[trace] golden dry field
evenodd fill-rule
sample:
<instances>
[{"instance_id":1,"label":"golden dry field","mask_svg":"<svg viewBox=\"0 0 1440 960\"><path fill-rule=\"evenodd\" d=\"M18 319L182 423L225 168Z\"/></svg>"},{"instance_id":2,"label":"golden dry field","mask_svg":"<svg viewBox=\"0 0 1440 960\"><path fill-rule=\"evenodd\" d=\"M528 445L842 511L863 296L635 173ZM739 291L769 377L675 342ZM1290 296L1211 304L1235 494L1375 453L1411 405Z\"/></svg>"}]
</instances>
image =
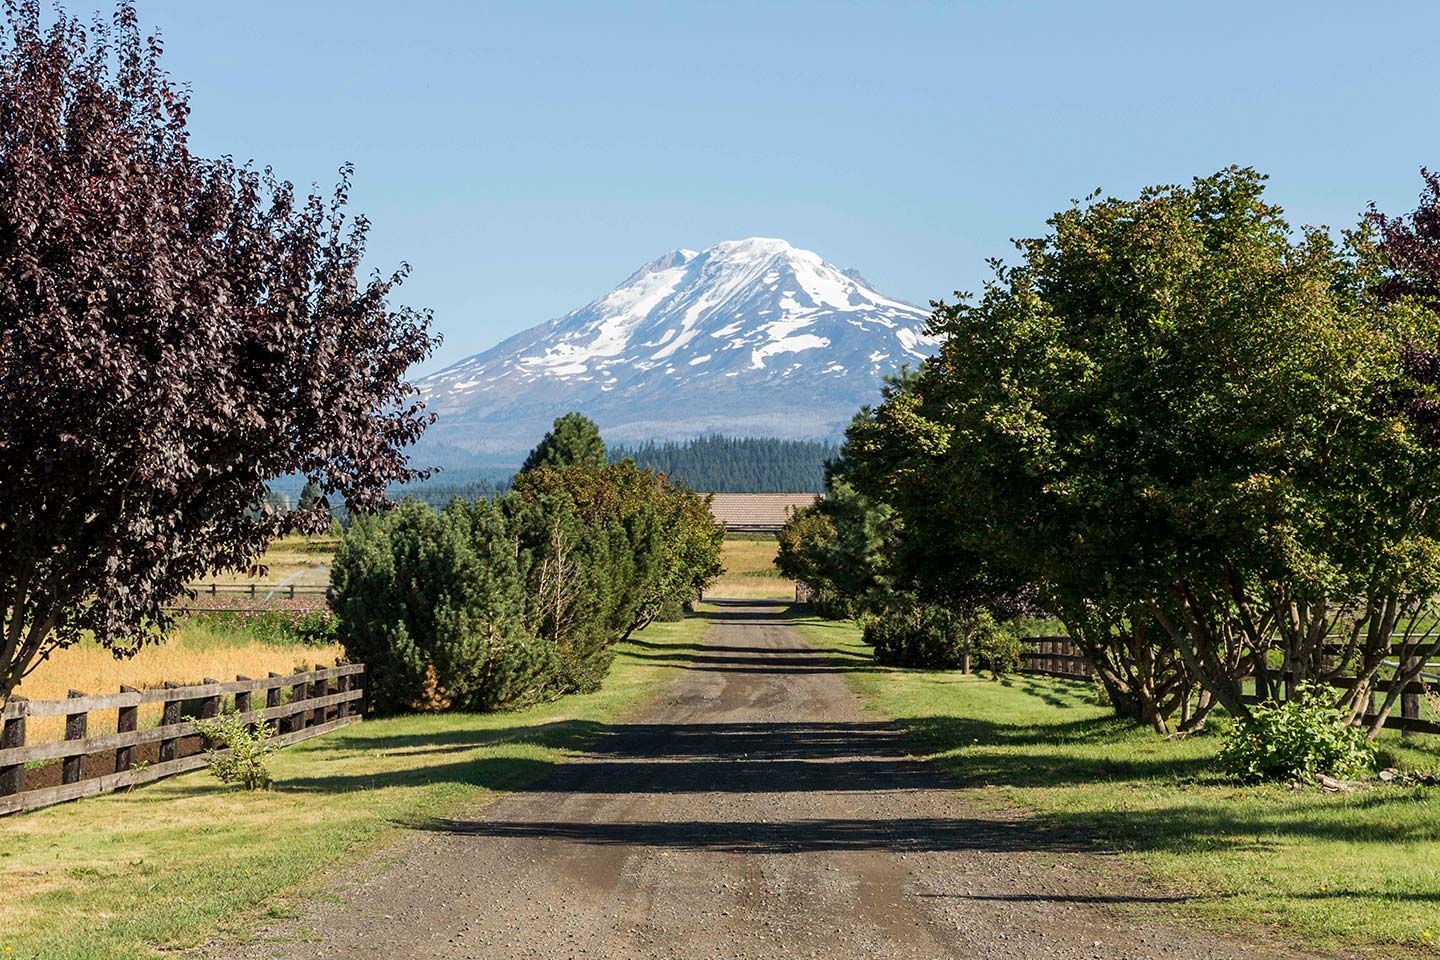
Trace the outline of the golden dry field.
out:
<instances>
[{"instance_id":1,"label":"golden dry field","mask_svg":"<svg viewBox=\"0 0 1440 960\"><path fill-rule=\"evenodd\" d=\"M291 673L294 668L333 664L342 652L337 645L312 647L291 643L269 643L254 638L241 629L209 623L183 620L166 642L145 646L133 658L118 660L107 650L88 642L56 652L21 684L15 694L35 700L64 699L71 689L90 694L117 693L121 684L143 689L157 687L168 681L181 685L198 684L209 678L225 681L240 675L263 678L268 672ZM27 721L27 739L30 743L63 739L65 717L35 717ZM112 711L92 711L89 716L90 732L96 735L114 730L117 715ZM159 723L161 704L149 704L140 706L138 721L142 727Z\"/></svg>"},{"instance_id":2,"label":"golden dry field","mask_svg":"<svg viewBox=\"0 0 1440 960\"><path fill-rule=\"evenodd\" d=\"M328 585L330 559L338 543L338 539L327 536L289 536L276 541L260 559L258 575L252 576L247 571L231 571L218 574L199 582L228 585L253 583L269 587L294 585L309 587L323 587Z\"/></svg>"},{"instance_id":3,"label":"golden dry field","mask_svg":"<svg viewBox=\"0 0 1440 960\"><path fill-rule=\"evenodd\" d=\"M718 581L706 592L707 597L736 598L795 599L795 582L782 577L773 564L777 550L777 542L773 537L757 538L727 538L722 544L722 560L725 570Z\"/></svg>"}]
</instances>

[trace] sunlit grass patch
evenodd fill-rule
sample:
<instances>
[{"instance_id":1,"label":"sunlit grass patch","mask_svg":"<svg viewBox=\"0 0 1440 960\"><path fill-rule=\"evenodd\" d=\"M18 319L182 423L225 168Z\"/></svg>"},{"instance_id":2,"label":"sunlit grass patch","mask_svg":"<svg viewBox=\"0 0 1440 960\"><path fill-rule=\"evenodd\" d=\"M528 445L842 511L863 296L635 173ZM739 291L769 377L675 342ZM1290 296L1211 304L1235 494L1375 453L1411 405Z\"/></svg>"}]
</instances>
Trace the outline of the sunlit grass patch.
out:
<instances>
[{"instance_id":1,"label":"sunlit grass patch","mask_svg":"<svg viewBox=\"0 0 1440 960\"><path fill-rule=\"evenodd\" d=\"M926 755L940 763L964 786L992 793L1035 814L1037 829L1063 831L1191 898L1178 907L1222 925L1271 924L1310 946L1377 949L1398 946L1431 953L1440 937L1440 788L1376 786L1353 794L1324 794L1316 789L1241 785L1220 776L1214 763L1221 737L1210 735L1168 740L1114 717L1086 683L1024 675L997 682L984 677L867 666L847 676L868 706L900 723ZM1380 746L1404 766L1440 769L1440 737L1405 737L1386 731ZM814 644L859 652L867 650L853 625L805 618L794 622Z\"/></svg>"}]
</instances>

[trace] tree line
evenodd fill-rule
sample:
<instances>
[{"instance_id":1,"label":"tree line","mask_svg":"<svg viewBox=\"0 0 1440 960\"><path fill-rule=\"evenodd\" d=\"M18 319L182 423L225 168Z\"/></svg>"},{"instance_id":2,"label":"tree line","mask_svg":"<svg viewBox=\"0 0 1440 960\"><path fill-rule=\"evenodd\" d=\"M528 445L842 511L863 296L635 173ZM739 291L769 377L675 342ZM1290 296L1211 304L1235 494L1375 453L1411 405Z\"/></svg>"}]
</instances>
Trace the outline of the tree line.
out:
<instances>
[{"instance_id":1,"label":"tree line","mask_svg":"<svg viewBox=\"0 0 1440 960\"><path fill-rule=\"evenodd\" d=\"M1427 171L1419 209L1399 218L1369 210L1346 232L1291 228L1254 170L1233 167L1185 185L1153 187L1130 199L1092 196L1050 217L1044 235L1018 241L1015 264L995 260L983 292L937 303L930 329L944 339L937 356L886 386L882 402L855 416L819 507L795 515L782 537L781 565L818 585L822 607L901 622L932 606L958 625L952 634L962 645L991 625L1038 614L1058 619L1092 665L1117 712L1166 731L1199 729L1216 706L1246 725L1283 702L1322 702L1373 739L1402 693L1440 648L1436 603L1440 582L1440 180Z\"/></svg>"},{"instance_id":2,"label":"tree line","mask_svg":"<svg viewBox=\"0 0 1440 960\"><path fill-rule=\"evenodd\" d=\"M681 442L647 442L634 447L620 446L611 450L611 457L616 460L629 459L644 467L684 481L693 489L716 493L819 492L824 488L824 464L838 455L838 443L825 440L791 440L776 438L727 437L720 435L708 435Z\"/></svg>"}]
</instances>

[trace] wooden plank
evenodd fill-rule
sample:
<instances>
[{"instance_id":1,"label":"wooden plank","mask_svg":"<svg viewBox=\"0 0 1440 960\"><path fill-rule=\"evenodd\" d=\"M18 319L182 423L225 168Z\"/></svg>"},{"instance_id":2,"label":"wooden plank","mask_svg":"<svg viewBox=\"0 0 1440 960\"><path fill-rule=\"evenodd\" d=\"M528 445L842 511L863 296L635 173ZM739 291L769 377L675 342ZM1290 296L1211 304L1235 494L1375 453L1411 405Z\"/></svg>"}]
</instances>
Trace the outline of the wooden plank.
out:
<instances>
[{"instance_id":1,"label":"wooden plank","mask_svg":"<svg viewBox=\"0 0 1440 960\"><path fill-rule=\"evenodd\" d=\"M211 696L231 694L247 690L251 692L290 685L298 681L299 674L285 677L184 686L172 685L151 689L106 695L89 696L79 700L29 701L16 698L6 704L0 716L64 716L77 711L89 712L180 700L200 699ZM303 673L307 682L363 673L364 664L345 664Z\"/></svg>"},{"instance_id":2,"label":"wooden plank","mask_svg":"<svg viewBox=\"0 0 1440 960\"><path fill-rule=\"evenodd\" d=\"M138 707L128 707L119 709L117 720L117 735L136 732L138 728ZM131 769L133 765L133 746L121 746L116 748L115 755L115 772L120 773ZM122 685L121 692L131 691L133 688ZM94 750L101 753L104 748Z\"/></svg>"},{"instance_id":3,"label":"wooden plank","mask_svg":"<svg viewBox=\"0 0 1440 960\"><path fill-rule=\"evenodd\" d=\"M181 720L180 714L181 704L179 700L166 701L162 713L161 727L172 732ZM178 738L168 735L162 736L160 743L158 757L161 763L177 760L178 752ZM166 683L167 687L176 688L171 684Z\"/></svg>"},{"instance_id":4,"label":"wooden plank","mask_svg":"<svg viewBox=\"0 0 1440 960\"><path fill-rule=\"evenodd\" d=\"M245 714L251 711L252 688L248 688L244 690L238 691L234 694L234 707L237 713ZM252 679L238 674L235 681L249 683Z\"/></svg>"},{"instance_id":5,"label":"wooden plank","mask_svg":"<svg viewBox=\"0 0 1440 960\"><path fill-rule=\"evenodd\" d=\"M123 787L134 786L204 767L209 764L210 756L206 752L147 766L139 771L134 769L68 784L0 797L0 816L109 792ZM360 721L359 716L335 720L322 726L307 728L297 732L272 738L270 743L278 747L288 746Z\"/></svg>"},{"instance_id":6,"label":"wooden plank","mask_svg":"<svg viewBox=\"0 0 1440 960\"><path fill-rule=\"evenodd\" d=\"M26 738L26 715L22 712L16 716L5 719L0 725L0 752L7 750L23 750ZM4 796L21 793L24 789L25 768L23 759L18 758L8 761L0 761L0 796Z\"/></svg>"},{"instance_id":7,"label":"wooden plank","mask_svg":"<svg viewBox=\"0 0 1440 960\"><path fill-rule=\"evenodd\" d=\"M91 737L81 744L64 741L44 742L0 750L0 765L48 760L66 756L82 745L87 753L98 753L130 747L149 742L184 739L197 733L193 721L180 721L173 724L162 725L145 729ZM363 700L363 690L354 689L326 697L323 701L304 699L246 712L240 715L245 722L282 719L321 706L335 705L343 702Z\"/></svg>"}]
</instances>

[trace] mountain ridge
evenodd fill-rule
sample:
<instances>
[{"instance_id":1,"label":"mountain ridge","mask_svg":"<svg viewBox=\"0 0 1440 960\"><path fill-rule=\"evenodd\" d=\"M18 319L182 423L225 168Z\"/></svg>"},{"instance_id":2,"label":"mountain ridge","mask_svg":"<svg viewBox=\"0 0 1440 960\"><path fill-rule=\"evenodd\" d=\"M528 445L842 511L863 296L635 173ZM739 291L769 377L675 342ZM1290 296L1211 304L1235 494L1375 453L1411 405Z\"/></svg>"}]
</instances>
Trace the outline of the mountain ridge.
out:
<instances>
[{"instance_id":1,"label":"mountain ridge","mask_svg":"<svg viewBox=\"0 0 1440 960\"><path fill-rule=\"evenodd\" d=\"M720 242L700 252L679 247L641 266L614 289L581 308L521 332L486 350L417 381L437 420L424 442L433 451L465 450L482 459L501 460L524 453L559 414L576 408L596 420L608 439L629 443L686 438L712 433L816 439L836 437L862 404L877 401L882 378L933 353L935 341L924 333L929 311L878 292L855 270L838 268L815 254L773 237Z\"/></svg>"}]
</instances>

